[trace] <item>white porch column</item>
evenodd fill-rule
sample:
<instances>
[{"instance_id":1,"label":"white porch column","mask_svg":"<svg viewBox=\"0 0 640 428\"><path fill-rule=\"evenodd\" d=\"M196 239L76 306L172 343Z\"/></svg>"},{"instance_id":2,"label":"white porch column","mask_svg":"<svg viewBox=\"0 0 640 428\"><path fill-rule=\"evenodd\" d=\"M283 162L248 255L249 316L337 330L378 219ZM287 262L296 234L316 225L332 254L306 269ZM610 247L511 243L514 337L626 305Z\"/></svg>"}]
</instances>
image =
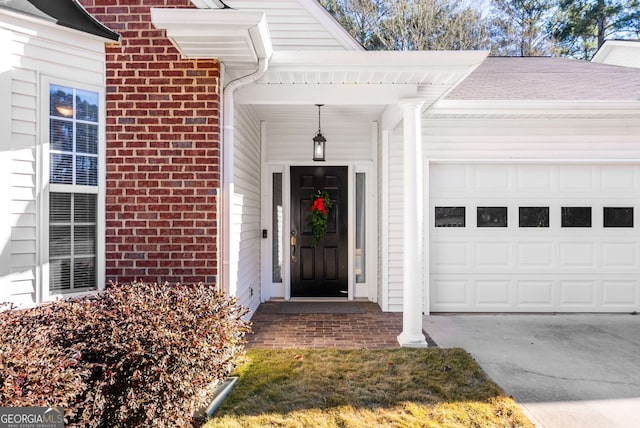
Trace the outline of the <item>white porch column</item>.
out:
<instances>
[{"instance_id":1,"label":"white porch column","mask_svg":"<svg viewBox=\"0 0 640 428\"><path fill-rule=\"evenodd\" d=\"M417 99L402 100L400 104L403 111L403 127L404 131L403 152L403 165L404 169L403 190L404 199L403 214L404 237L403 250L404 255L403 268L403 279L404 283L403 298L403 331L398 337L399 344L404 347L426 347L427 343L422 332L423 282L423 184L422 165L423 161L421 135L421 108L424 101Z\"/></svg>"}]
</instances>

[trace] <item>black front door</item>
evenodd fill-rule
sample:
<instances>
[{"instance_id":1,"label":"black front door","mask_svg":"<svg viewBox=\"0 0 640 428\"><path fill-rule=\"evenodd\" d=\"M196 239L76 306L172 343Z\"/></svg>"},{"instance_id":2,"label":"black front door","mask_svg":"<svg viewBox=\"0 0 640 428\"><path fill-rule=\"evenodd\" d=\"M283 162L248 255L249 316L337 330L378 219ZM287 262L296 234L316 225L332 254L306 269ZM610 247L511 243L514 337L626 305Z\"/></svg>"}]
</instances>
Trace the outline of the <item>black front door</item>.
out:
<instances>
[{"instance_id":1,"label":"black front door","mask_svg":"<svg viewBox=\"0 0 640 428\"><path fill-rule=\"evenodd\" d=\"M313 166L309 167L291 167L291 252L290 256L291 266L291 297L348 297L348 262L347 251L348 243L347 230L348 226L347 199L347 167L338 167ZM309 225L311 210L314 198L318 191L327 191L333 203L328 215L326 235L314 247L313 242L313 234Z\"/></svg>"}]
</instances>

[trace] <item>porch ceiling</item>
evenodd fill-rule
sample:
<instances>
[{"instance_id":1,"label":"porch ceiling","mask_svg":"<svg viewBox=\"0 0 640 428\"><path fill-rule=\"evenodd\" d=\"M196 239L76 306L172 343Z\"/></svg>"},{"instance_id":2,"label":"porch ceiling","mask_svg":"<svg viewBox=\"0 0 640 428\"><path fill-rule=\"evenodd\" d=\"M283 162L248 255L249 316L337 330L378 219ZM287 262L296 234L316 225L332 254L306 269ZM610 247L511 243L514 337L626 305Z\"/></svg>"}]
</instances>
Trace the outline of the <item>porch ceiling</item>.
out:
<instances>
[{"instance_id":1,"label":"porch ceiling","mask_svg":"<svg viewBox=\"0 0 640 428\"><path fill-rule=\"evenodd\" d=\"M415 98L422 100L425 110L445 95L478 66L486 58L487 52L479 51L373 51L353 52L274 52L267 71L258 81L237 90L234 97L237 104L253 105L261 120L311 120L315 113L314 104L324 104L323 114L330 115L334 112L344 118L370 121L380 120L384 129L392 129L402 120L402 113L398 105L401 100ZM229 78L238 78L237 74Z\"/></svg>"},{"instance_id":2,"label":"porch ceiling","mask_svg":"<svg viewBox=\"0 0 640 428\"><path fill-rule=\"evenodd\" d=\"M231 81L256 72L258 58L268 59L266 72L255 82L239 88L234 94L234 103L258 106L269 106L268 108L254 107L262 120L274 120L280 118L308 120L314 113L313 104L325 104L326 115L335 111L343 116L355 116L363 120L381 120L383 129L393 129L403 118L398 104L401 100L414 98L422 100L425 110L451 90L476 68L487 56L487 51L352 51L331 50L319 51L273 51L266 16L263 11L223 9L151 9L153 25L167 30L167 35L186 58L218 58L225 66L225 85Z\"/></svg>"},{"instance_id":3,"label":"porch ceiling","mask_svg":"<svg viewBox=\"0 0 640 428\"><path fill-rule=\"evenodd\" d=\"M274 52L267 71L256 83L240 89L236 94L236 102L247 104L310 104L317 103L347 105L392 105L405 98L422 98L428 106L450 90L483 61L488 52L480 51L374 51L352 52Z\"/></svg>"}]
</instances>

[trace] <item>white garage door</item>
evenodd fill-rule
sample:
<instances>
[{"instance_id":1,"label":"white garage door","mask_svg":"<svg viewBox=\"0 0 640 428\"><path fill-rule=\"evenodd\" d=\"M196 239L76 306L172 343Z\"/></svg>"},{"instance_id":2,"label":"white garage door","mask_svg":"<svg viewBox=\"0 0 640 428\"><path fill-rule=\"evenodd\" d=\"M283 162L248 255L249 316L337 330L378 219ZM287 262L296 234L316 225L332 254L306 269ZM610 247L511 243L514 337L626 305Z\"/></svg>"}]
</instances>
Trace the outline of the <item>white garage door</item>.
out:
<instances>
[{"instance_id":1,"label":"white garage door","mask_svg":"<svg viewBox=\"0 0 640 428\"><path fill-rule=\"evenodd\" d=\"M523 164L515 165L496 164L491 165L431 164L429 175L430 201L430 311L505 312L627 312L640 311L640 165L619 164L599 165L568 164L556 165Z\"/></svg>"}]
</instances>

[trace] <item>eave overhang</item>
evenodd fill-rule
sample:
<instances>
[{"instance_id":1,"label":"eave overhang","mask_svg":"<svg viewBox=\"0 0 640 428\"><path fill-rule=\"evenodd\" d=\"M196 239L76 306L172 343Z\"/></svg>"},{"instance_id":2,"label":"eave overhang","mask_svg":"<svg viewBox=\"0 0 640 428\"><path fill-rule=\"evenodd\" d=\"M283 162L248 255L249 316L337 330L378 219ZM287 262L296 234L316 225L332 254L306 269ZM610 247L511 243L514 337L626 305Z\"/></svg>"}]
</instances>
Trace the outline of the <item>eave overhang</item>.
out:
<instances>
[{"instance_id":1,"label":"eave overhang","mask_svg":"<svg viewBox=\"0 0 640 428\"><path fill-rule=\"evenodd\" d=\"M45 0L6 0L0 2L0 10L10 10L22 15L30 17L36 21L53 23L60 26L92 35L111 42L119 40L119 35L107 27L86 11L82 5L76 0L59 0L55 1Z\"/></svg>"},{"instance_id":2,"label":"eave overhang","mask_svg":"<svg viewBox=\"0 0 640 428\"><path fill-rule=\"evenodd\" d=\"M640 67L640 40L605 40L604 44L599 48L591 60L591 62L616 65L632 67Z\"/></svg>"},{"instance_id":3,"label":"eave overhang","mask_svg":"<svg viewBox=\"0 0 640 428\"><path fill-rule=\"evenodd\" d=\"M402 115L398 104L401 100L418 99L423 101L423 109L427 110L438 100L447 94L481 64L488 55L487 51L291 51L273 51L265 15L262 11L226 9L178 9L152 8L151 13L152 22L157 28L166 30L167 35L185 58L216 58L225 65L225 78L230 81L251 73L255 70L259 58L268 58L268 70L256 81L237 90L234 94L234 103L239 104L283 106L321 104L339 106L380 106L383 129L391 129L401 121Z\"/></svg>"},{"instance_id":4,"label":"eave overhang","mask_svg":"<svg viewBox=\"0 0 640 428\"><path fill-rule=\"evenodd\" d=\"M166 30L167 36L185 58L213 58L218 59L231 69L255 68L258 58L269 58L273 52L267 24L265 14L259 11L224 9L183 9L151 8L151 20L157 28Z\"/></svg>"},{"instance_id":5,"label":"eave overhang","mask_svg":"<svg viewBox=\"0 0 640 428\"><path fill-rule=\"evenodd\" d=\"M267 105L303 105L321 103L330 106L351 106L356 109L360 106L380 106L382 130L394 129L403 120L399 102L407 99L420 99L423 103L423 111L427 110L438 100L445 96L481 64L489 53L485 51L382 51L332 52L274 52L268 71L255 84L239 89L236 94L236 102L240 104Z\"/></svg>"},{"instance_id":6,"label":"eave overhang","mask_svg":"<svg viewBox=\"0 0 640 428\"><path fill-rule=\"evenodd\" d=\"M255 84L239 90L236 96L239 103L254 104L294 104L307 102L310 98L315 102L328 104L377 105L392 104L406 98L422 98L433 101L446 93L462 80L486 58L487 52L481 51L332 51L328 52L274 52L269 69Z\"/></svg>"}]
</instances>

